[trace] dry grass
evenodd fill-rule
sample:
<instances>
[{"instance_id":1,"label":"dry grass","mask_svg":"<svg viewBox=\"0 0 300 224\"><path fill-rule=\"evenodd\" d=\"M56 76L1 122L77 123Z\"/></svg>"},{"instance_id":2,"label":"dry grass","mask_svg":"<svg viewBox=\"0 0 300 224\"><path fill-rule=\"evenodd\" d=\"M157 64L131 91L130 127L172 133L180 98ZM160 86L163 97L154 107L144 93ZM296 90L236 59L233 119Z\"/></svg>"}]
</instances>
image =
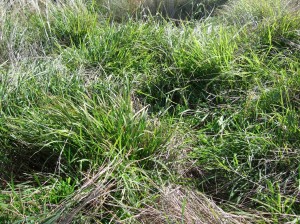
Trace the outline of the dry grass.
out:
<instances>
[{"instance_id":1,"label":"dry grass","mask_svg":"<svg viewBox=\"0 0 300 224\"><path fill-rule=\"evenodd\" d=\"M251 223L252 220L249 217L236 215L225 212L212 201L202 194L198 192L186 189L178 186L172 187L169 186L161 189L161 196L159 199L156 207L150 207L144 210L140 215L138 219L141 223L157 224L168 223L183 223L190 224L194 223L199 224L224 224L228 223L232 224Z\"/></svg>"},{"instance_id":2,"label":"dry grass","mask_svg":"<svg viewBox=\"0 0 300 224\"><path fill-rule=\"evenodd\" d=\"M86 174L85 182L80 189L77 190L74 194L69 197L54 210L47 220L61 224L67 224L71 223L83 214L88 214L89 219L93 219L93 216L98 216L106 210L105 208L107 204L111 203L112 198L111 194L116 184L114 180L110 179L115 168L122 162L117 160L113 160L109 163L105 163L100 167L98 168L98 172L94 173L95 172ZM93 214L89 214L89 210L93 211Z\"/></svg>"}]
</instances>

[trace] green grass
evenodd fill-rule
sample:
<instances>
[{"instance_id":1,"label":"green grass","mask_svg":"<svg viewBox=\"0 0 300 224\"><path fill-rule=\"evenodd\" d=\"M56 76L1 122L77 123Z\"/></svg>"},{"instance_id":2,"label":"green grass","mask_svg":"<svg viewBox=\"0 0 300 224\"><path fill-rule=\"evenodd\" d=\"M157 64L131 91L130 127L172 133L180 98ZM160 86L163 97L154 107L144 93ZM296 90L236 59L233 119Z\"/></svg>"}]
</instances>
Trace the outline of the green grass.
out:
<instances>
[{"instance_id":1,"label":"green grass","mask_svg":"<svg viewBox=\"0 0 300 224\"><path fill-rule=\"evenodd\" d=\"M141 5L133 1L123 1L122 9L114 2L76 0L63 3L48 1L8 3L0 3L0 222L7 223L223 223L300 223L300 125L300 18L298 1L224 1L178 2L173 6L165 4L163 9L148 1ZM167 13L177 9L173 14Z\"/></svg>"}]
</instances>

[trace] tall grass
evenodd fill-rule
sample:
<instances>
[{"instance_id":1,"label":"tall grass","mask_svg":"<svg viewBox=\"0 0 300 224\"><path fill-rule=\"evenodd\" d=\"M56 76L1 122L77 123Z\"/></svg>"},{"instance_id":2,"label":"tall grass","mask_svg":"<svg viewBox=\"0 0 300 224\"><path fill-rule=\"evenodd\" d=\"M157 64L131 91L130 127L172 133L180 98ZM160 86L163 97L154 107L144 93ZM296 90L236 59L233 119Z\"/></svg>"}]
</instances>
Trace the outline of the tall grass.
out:
<instances>
[{"instance_id":1,"label":"tall grass","mask_svg":"<svg viewBox=\"0 0 300 224\"><path fill-rule=\"evenodd\" d=\"M39 1L20 1L15 4L0 2L0 179L0 222L9 223L111 223L274 223L299 222L299 144L299 93L300 86L299 77L299 4L295 1L231 1L215 10L226 1L117 1L76 1L65 2Z\"/></svg>"}]
</instances>

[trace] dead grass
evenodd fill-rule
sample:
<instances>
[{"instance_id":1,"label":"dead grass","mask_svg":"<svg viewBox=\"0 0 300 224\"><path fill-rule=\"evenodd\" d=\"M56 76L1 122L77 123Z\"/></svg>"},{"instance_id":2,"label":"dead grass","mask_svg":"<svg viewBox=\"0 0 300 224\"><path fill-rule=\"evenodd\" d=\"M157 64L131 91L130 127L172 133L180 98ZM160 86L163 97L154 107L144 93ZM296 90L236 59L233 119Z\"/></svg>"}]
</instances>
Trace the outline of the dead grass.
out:
<instances>
[{"instance_id":1,"label":"dead grass","mask_svg":"<svg viewBox=\"0 0 300 224\"><path fill-rule=\"evenodd\" d=\"M143 211L141 213L138 218L139 222L147 224L178 223L183 223L190 224L194 223L199 224L242 224L251 223L254 219L246 216L236 215L225 212L212 201L202 194L198 192L192 190L184 189L183 187L175 186L169 186L161 189L161 196L159 199L156 207L149 207Z\"/></svg>"}]
</instances>

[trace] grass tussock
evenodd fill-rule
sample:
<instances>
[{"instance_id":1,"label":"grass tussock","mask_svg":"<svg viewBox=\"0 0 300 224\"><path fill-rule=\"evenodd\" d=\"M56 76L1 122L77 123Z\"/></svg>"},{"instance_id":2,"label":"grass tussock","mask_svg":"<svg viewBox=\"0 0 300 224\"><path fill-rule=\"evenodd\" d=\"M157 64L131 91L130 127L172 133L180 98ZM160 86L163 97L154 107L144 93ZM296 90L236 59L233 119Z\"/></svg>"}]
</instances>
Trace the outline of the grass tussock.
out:
<instances>
[{"instance_id":1,"label":"grass tussock","mask_svg":"<svg viewBox=\"0 0 300 224\"><path fill-rule=\"evenodd\" d=\"M300 219L299 182L300 112L300 31L299 1L216 1L212 0L200 1L47 1L0 2L0 222L7 223L224 223L298 223Z\"/></svg>"}]
</instances>

